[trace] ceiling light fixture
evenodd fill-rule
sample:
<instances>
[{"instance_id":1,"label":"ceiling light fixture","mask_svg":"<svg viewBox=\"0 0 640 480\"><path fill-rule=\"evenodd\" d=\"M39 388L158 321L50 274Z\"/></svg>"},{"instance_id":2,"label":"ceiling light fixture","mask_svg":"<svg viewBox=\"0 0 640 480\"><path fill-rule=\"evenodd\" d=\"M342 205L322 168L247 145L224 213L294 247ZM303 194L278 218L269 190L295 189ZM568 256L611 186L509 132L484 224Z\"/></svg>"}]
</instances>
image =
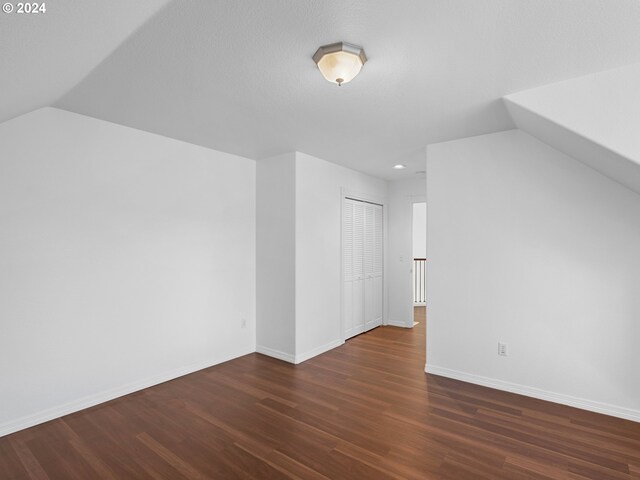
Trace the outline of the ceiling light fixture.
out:
<instances>
[{"instance_id":1,"label":"ceiling light fixture","mask_svg":"<svg viewBox=\"0 0 640 480\"><path fill-rule=\"evenodd\" d=\"M400 164L396 164L398 165L394 165L393 168L398 170L403 169L407 168L406 167L406 165Z\"/></svg>"},{"instance_id":2,"label":"ceiling light fixture","mask_svg":"<svg viewBox=\"0 0 640 480\"><path fill-rule=\"evenodd\" d=\"M329 45L321 46L312 57L325 79L340 86L344 83L348 83L359 73L367 58L362 47L343 42L339 42Z\"/></svg>"}]
</instances>

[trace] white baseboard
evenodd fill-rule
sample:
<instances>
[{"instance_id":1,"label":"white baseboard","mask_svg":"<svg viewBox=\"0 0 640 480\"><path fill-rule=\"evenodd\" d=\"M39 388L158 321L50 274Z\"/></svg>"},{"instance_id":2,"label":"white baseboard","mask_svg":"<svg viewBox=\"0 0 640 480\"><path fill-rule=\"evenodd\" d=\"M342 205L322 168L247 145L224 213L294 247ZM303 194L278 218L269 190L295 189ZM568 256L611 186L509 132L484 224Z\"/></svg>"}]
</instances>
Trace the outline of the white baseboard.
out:
<instances>
[{"instance_id":1,"label":"white baseboard","mask_svg":"<svg viewBox=\"0 0 640 480\"><path fill-rule=\"evenodd\" d=\"M492 388L522 395L565 405L581 409L638 422L640 422L640 410L636 410L618 406L557 393L533 387L526 386L491 378L467 373L433 365L425 364L425 372L436 375Z\"/></svg>"},{"instance_id":2,"label":"white baseboard","mask_svg":"<svg viewBox=\"0 0 640 480\"><path fill-rule=\"evenodd\" d=\"M410 325L405 324L407 323L390 320L384 325L389 326L404 328L413 328L413 323Z\"/></svg>"},{"instance_id":3,"label":"white baseboard","mask_svg":"<svg viewBox=\"0 0 640 480\"><path fill-rule=\"evenodd\" d=\"M253 348L241 350L237 353L223 357L217 357L204 362L176 369L138 381L91 395L26 416L0 424L0 437L85 409L165 382L239 357L254 352Z\"/></svg>"},{"instance_id":4,"label":"white baseboard","mask_svg":"<svg viewBox=\"0 0 640 480\"><path fill-rule=\"evenodd\" d=\"M344 341L338 339L299 355L292 355L281 351L258 345L256 348L256 352L262 354L294 364L298 364L332 349L344 344Z\"/></svg>"},{"instance_id":5,"label":"white baseboard","mask_svg":"<svg viewBox=\"0 0 640 480\"><path fill-rule=\"evenodd\" d=\"M340 346L346 343L342 340L338 339L321 346L308 351L302 354L295 356L295 364L301 363L309 359L326 352L332 349Z\"/></svg>"},{"instance_id":6,"label":"white baseboard","mask_svg":"<svg viewBox=\"0 0 640 480\"><path fill-rule=\"evenodd\" d=\"M278 350L272 349L264 346L256 345L256 352L265 355L281 360L291 363L295 363L295 356Z\"/></svg>"}]
</instances>

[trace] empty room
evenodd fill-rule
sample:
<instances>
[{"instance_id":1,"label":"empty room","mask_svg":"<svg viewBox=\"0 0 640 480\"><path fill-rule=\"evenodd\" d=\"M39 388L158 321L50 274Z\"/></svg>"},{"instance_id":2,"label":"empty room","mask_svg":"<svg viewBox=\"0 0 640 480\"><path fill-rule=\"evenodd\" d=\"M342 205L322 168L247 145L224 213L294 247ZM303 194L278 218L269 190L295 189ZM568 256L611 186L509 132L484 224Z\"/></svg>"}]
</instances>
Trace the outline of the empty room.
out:
<instances>
[{"instance_id":1,"label":"empty room","mask_svg":"<svg viewBox=\"0 0 640 480\"><path fill-rule=\"evenodd\" d=\"M200 479L426 479L445 480L640 479L640 0L56 0L26 3L3 0L0 15L0 480Z\"/></svg>"}]
</instances>

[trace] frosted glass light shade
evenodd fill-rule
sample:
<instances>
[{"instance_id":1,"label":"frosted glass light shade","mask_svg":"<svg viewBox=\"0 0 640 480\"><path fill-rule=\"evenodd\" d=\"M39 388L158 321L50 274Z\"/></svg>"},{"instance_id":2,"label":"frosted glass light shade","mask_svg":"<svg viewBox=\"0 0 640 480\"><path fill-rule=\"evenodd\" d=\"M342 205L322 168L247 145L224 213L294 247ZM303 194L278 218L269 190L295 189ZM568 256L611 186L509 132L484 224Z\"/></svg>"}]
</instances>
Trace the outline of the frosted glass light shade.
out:
<instances>
[{"instance_id":1,"label":"frosted glass light shade","mask_svg":"<svg viewBox=\"0 0 640 480\"><path fill-rule=\"evenodd\" d=\"M320 71L326 80L339 85L339 86L352 80L360 71L367 59L363 49L357 46L342 42L324 46L319 48L313 57Z\"/></svg>"}]
</instances>

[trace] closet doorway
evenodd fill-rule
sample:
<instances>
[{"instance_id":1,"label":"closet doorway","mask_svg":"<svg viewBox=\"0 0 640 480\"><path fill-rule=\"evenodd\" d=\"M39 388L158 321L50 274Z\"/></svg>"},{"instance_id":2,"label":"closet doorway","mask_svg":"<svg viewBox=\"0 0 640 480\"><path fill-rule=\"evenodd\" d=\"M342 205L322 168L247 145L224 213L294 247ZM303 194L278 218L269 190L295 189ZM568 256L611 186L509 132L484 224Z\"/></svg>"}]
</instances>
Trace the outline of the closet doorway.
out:
<instances>
[{"instance_id":1,"label":"closet doorway","mask_svg":"<svg viewBox=\"0 0 640 480\"><path fill-rule=\"evenodd\" d=\"M381 325L383 318L383 250L384 246L383 205L354 198L344 197L343 208L342 270L343 274L342 308L344 340Z\"/></svg>"}]
</instances>

